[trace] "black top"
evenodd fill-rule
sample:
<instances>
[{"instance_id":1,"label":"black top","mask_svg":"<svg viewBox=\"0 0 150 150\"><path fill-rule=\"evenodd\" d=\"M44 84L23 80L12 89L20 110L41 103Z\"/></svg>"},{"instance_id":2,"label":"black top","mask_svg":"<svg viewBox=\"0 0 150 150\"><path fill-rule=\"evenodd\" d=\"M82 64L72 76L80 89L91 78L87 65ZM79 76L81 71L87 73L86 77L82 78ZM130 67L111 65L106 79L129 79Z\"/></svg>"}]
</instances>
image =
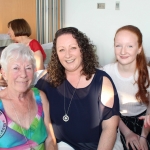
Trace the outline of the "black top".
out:
<instances>
[{"instance_id":1,"label":"black top","mask_svg":"<svg viewBox=\"0 0 150 150\"><path fill-rule=\"evenodd\" d=\"M102 130L101 124L103 120L106 120L115 115L119 115L119 101L117 92L115 87L111 79L108 74L103 71L97 69L94 77L91 82L88 86L84 88L80 88L76 89L76 90L71 103L68 114L69 118L69 122L64 122L62 118L65 114L64 107L64 86L65 88L65 102L66 112L68 109L68 107L73 93L75 89L70 83L66 80L59 86L56 88L52 87L45 79L46 75L38 81L36 87L45 92L50 103L50 115L55 134L57 141L58 142L63 141L67 143L77 150L92 150L97 149L98 144L99 140ZM114 90L114 103L113 108L110 108L105 106L101 103L101 99L100 95L101 95L103 76L105 76L109 78L112 83Z\"/></svg>"}]
</instances>

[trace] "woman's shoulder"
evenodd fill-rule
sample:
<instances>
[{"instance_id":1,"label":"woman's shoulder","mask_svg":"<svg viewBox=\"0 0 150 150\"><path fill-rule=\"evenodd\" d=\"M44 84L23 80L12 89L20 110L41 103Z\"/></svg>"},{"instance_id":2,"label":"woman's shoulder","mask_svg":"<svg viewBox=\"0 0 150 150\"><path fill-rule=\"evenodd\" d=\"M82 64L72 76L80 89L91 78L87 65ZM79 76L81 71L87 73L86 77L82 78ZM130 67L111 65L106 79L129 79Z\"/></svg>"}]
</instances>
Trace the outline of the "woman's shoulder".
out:
<instances>
[{"instance_id":1,"label":"woman's shoulder","mask_svg":"<svg viewBox=\"0 0 150 150\"><path fill-rule=\"evenodd\" d=\"M40 43L35 39L31 39L30 43Z\"/></svg>"},{"instance_id":2,"label":"woman's shoulder","mask_svg":"<svg viewBox=\"0 0 150 150\"><path fill-rule=\"evenodd\" d=\"M28 44L31 46L40 46L41 47L40 43L35 39L31 39L30 43Z\"/></svg>"},{"instance_id":3,"label":"woman's shoulder","mask_svg":"<svg viewBox=\"0 0 150 150\"><path fill-rule=\"evenodd\" d=\"M97 69L97 73L98 73L104 76L109 76L109 73L108 75L107 70L111 70L113 67L114 69L113 64L109 64L105 66Z\"/></svg>"},{"instance_id":4,"label":"woman's shoulder","mask_svg":"<svg viewBox=\"0 0 150 150\"><path fill-rule=\"evenodd\" d=\"M103 66L103 70L105 71L109 70L113 70L116 65L116 63L109 63L111 64L106 64L108 65Z\"/></svg>"},{"instance_id":5,"label":"woman's shoulder","mask_svg":"<svg viewBox=\"0 0 150 150\"><path fill-rule=\"evenodd\" d=\"M35 87L37 87L39 89L44 91L49 89L50 87L51 89L51 86L47 78L48 74L47 72L46 74L41 77L37 82L35 85Z\"/></svg>"},{"instance_id":6,"label":"woman's shoulder","mask_svg":"<svg viewBox=\"0 0 150 150\"><path fill-rule=\"evenodd\" d=\"M103 70L99 69L97 69L96 76L96 78L94 79L99 80L106 78L108 79L106 80L110 80L108 81L112 82L112 80L109 74Z\"/></svg>"}]
</instances>

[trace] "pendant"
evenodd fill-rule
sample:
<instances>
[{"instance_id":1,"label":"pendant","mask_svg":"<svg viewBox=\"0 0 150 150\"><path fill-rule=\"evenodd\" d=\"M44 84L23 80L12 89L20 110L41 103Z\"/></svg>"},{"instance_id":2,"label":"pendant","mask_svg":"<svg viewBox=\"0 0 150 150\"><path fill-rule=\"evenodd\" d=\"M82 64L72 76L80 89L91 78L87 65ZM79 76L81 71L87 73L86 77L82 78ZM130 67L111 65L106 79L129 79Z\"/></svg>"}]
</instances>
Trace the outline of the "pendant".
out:
<instances>
[{"instance_id":1,"label":"pendant","mask_svg":"<svg viewBox=\"0 0 150 150\"><path fill-rule=\"evenodd\" d=\"M66 113L63 117L63 121L67 122L68 120L69 122L69 117Z\"/></svg>"}]
</instances>

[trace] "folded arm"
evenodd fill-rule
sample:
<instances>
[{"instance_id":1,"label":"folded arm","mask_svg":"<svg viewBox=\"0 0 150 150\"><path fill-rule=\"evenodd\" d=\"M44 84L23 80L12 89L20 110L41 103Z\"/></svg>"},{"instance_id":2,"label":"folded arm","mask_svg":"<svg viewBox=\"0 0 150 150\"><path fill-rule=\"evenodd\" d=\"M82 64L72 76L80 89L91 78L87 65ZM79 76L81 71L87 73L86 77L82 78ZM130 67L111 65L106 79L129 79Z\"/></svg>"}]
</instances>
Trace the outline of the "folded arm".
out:
<instances>
[{"instance_id":1,"label":"folded arm","mask_svg":"<svg viewBox=\"0 0 150 150\"><path fill-rule=\"evenodd\" d=\"M120 118L119 124L119 128L120 130L124 136L126 140L126 146L129 150L129 143L130 145L131 146L133 150L136 150L135 147L139 150L141 150L141 148L139 140L139 136L129 129L124 123Z\"/></svg>"}]
</instances>

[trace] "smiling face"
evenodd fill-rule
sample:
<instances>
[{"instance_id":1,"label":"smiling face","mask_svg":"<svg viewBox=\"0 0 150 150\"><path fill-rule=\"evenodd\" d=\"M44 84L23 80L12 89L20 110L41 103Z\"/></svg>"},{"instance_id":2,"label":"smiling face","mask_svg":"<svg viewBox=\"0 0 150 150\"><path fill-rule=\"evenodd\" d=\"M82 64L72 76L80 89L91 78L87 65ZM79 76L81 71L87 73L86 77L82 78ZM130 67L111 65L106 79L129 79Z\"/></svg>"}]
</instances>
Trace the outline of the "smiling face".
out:
<instances>
[{"instance_id":1,"label":"smiling face","mask_svg":"<svg viewBox=\"0 0 150 150\"><path fill-rule=\"evenodd\" d=\"M60 62L65 69L67 73L68 70L68 72L81 71L82 67L82 55L80 51L80 49L76 40L71 34L64 34L60 36L57 39L56 47L57 51L57 54Z\"/></svg>"},{"instance_id":2,"label":"smiling face","mask_svg":"<svg viewBox=\"0 0 150 150\"><path fill-rule=\"evenodd\" d=\"M31 63L28 61L20 59L16 60L12 59L14 60L11 60L8 64L6 73L3 69L2 71L4 78L7 82L8 86L8 88L10 88L14 90L19 93L24 92L26 92L30 86L32 82L34 75L34 69Z\"/></svg>"},{"instance_id":3,"label":"smiling face","mask_svg":"<svg viewBox=\"0 0 150 150\"><path fill-rule=\"evenodd\" d=\"M141 47L139 47L138 41L138 37L133 33L129 31L125 30L122 30L118 32L115 37L114 46L116 58L121 65L134 65L135 67L136 63L136 59L138 53L139 54L141 51Z\"/></svg>"}]
</instances>

